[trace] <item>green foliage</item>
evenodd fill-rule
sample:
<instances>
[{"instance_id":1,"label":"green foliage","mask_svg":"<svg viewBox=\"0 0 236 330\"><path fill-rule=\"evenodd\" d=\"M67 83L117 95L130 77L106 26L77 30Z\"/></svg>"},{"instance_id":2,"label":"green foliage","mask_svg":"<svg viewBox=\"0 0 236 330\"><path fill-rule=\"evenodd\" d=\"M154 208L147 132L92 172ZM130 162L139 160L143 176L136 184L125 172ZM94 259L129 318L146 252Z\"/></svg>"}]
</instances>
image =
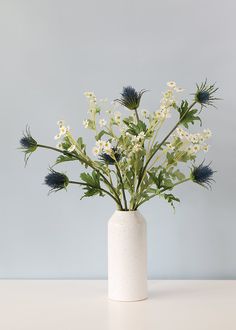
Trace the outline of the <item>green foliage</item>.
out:
<instances>
[{"instance_id":1,"label":"green foliage","mask_svg":"<svg viewBox=\"0 0 236 330\"><path fill-rule=\"evenodd\" d=\"M172 194L165 193L162 197L169 203L170 203L170 204L173 208L175 210L174 202L180 202L180 199L176 197Z\"/></svg>"},{"instance_id":2,"label":"green foliage","mask_svg":"<svg viewBox=\"0 0 236 330\"><path fill-rule=\"evenodd\" d=\"M85 192L81 199L85 197L90 197L95 195L104 196L104 195L101 189L100 182L100 176L98 172L97 171L93 171L91 174L87 173L81 173L80 177L82 181L86 183L86 184L83 189L84 189Z\"/></svg>"},{"instance_id":3,"label":"green foliage","mask_svg":"<svg viewBox=\"0 0 236 330\"><path fill-rule=\"evenodd\" d=\"M133 123L133 119L134 118L130 117L123 120L123 121L128 128L127 131L130 134L136 136L140 133L143 132L145 133L147 130L146 124L142 121L140 120L137 124Z\"/></svg>"},{"instance_id":4,"label":"green foliage","mask_svg":"<svg viewBox=\"0 0 236 330\"><path fill-rule=\"evenodd\" d=\"M197 109L192 109L187 112L189 106L187 101L182 101L180 107L176 107L176 108L179 113L181 122L180 122L185 128L189 128L189 124L195 125L194 124L195 121L199 121L202 126L202 122L200 117L195 114L199 113Z\"/></svg>"},{"instance_id":5,"label":"green foliage","mask_svg":"<svg viewBox=\"0 0 236 330\"><path fill-rule=\"evenodd\" d=\"M83 138L81 137L80 136L77 140L77 146L81 151L83 153L86 155L86 146L83 141Z\"/></svg>"},{"instance_id":6,"label":"green foliage","mask_svg":"<svg viewBox=\"0 0 236 330\"><path fill-rule=\"evenodd\" d=\"M90 168L92 173L81 173L81 182L67 181L71 183L82 185L84 192L83 198L97 195L101 196L108 195L114 200L120 210L135 210L145 202L157 196L164 199L174 208L174 202L179 202L178 198L171 193L175 186L192 179L190 169L186 175L182 171L183 164L195 161L197 151L207 151L208 147L206 141L211 135L211 130L205 130L195 134L187 131L190 127L198 122L202 124L199 114L203 106L210 105L216 99L213 94L217 89L212 85L208 86L206 82L197 87L197 92L191 103L185 100L178 102L177 93L182 92L175 82L167 82L168 88L163 94L157 110L153 112L146 110L139 111L139 102L144 90L138 92L132 87L125 88L122 94L122 98L116 101L132 111L134 116L125 115L126 108L118 112L116 105L109 104L104 100L100 103L93 92L85 92L89 102L88 118L83 121L84 128L92 129L95 139L92 149L93 156L86 152L86 146L81 136L77 139L73 137L72 133L62 120L58 122L59 131L55 138L60 141L57 148L38 144L32 137L28 128L20 141L22 151L25 151L26 161L31 153L40 147L60 152L55 164L74 161L78 161L86 168ZM163 126L171 115L173 108L179 113L179 120L175 121L167 133L163 133ZM104 117L99 117L101 110L101 103L106 105L106 113ZM199 111L194 108L196 104L201 107ZM186 129L179 127L183 125Z\"/></svg>"},{"instance_id":7,"label":"green foliage","mask_svg":"<svg viewBox=\"0 0 236 330\"><path fill-rule=\"evenodd\" d=\"M65 162L78 160L78 159L72 156L65 155L61 155L59 156L58 156L56 160L55 165Z\"/></svg>"}]
</instances>

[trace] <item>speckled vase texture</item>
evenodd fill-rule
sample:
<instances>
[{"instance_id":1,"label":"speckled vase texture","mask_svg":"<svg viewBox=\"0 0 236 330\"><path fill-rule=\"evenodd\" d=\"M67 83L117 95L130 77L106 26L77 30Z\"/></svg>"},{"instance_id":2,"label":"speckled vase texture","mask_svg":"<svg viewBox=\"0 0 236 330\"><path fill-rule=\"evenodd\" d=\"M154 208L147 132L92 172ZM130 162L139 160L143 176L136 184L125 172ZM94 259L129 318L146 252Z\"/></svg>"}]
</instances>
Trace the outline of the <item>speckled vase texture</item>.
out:
<instances>
[{"instance_id":1,"label":"speckled vase texture","mask_svg":"<svg viewBox=\"0 0 236 330\"><path fill-rule=\"evenodd\" d=\"M115 211L108 223L108 295L110 299L121 301L135 301L142 300L147 298L147 249L146 226L146 221L139 211Z\"/></svg>"}]
</instances>

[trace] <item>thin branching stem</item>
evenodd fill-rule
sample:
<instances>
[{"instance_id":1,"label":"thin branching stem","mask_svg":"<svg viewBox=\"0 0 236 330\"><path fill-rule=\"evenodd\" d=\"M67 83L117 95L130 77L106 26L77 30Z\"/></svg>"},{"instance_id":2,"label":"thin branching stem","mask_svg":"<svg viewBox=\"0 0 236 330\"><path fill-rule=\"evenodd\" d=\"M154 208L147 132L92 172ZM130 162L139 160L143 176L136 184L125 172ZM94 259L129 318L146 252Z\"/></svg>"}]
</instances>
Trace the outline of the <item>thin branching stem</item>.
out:
<instances>
[{"instance_id":1,"label":"thin branching stem","mask_svg":"<svg viewBox=\"0 0 236 330\"><path fill-rule=\"evenodd\" d=\"M135 112L137 123L138 124L140 120L139 118L138 111L139 110L135 109L134 108Z\"/></svg>"},{"instance_id":2,"label":"thin branching stem","mask_svg":"<svg viewBox=\"0 0 236 330\"><path fill-rule=\"evenodd\" d=\"M189 177L174 184L171 188L169 187L162 189L159 194L154 194L150 196L149 195L149 200L168 190L171 190L178 185L188 181L192 179ZM144 203L145 203L146 200L142 200L144 201L139 202L134 209L135 210L137 210L138 206L139 207Z\"/></svg>"},{"instance_id":3,"label":"thin branching stem","mask_svg":"<svg viewBox=\"0 0 236 330\"><path fill-rule=\"evenodd\" d=\"M124 202L125 210L128 210L127 200L126 198L124 185L121 172L119 168L119 166L116 162L115 166L116 166L118 176L120 181L122 193Z\"/></svg>"},{"instance_id":4,"label":"thin branching stem","mask_svg":"<svg viewBox=\"0 0 236 330\"><path fill-rule=\"evenodd\" d=\"M118 206L120 206L119 203L119 202L110 192L105 189L101 187L99 188L90 184L82 182L76 181L69 181L70 184L75 184L83 186L89 186L89 187L97 189L103 192L108 195L116 202ZM119 209L122 210L123 210L123 208Z\"/></svg>"},{"instance_id":5,"label":"thin branching stem","mask_svg":"<svg viewBox=\"0 0 236 330\"><path fill-rule=\"evenodd\" d=\"M104 183L112 190L115 196L118 203L120 209L124 209L123 208L120 198L115 189L110 183L109 181L102 172L85 159L78 156L76 154L53 147L47 145L37 144L37 147L43 148L55 151L71 157L73 157L78 160L83 162L87 165L93 169L98 172L103 179Z\"/></svg>"},{"instance_id":6,"label":"thin branching stem","mask_svg":"<svg viewBox=\"0 0 236 330\"><path fill-rule=\"evenodd\" d=\"M171 130L163 139L157 146L153 152L148 159L142 170L141 170L137 186L136 191L137 193L141 184L146 172L146 170L150 162L157 152L168 139L171 135L176 129L179 126L183 119L186 115L192 108L196 103L196 101L194 101L188 108L184 113L179 120Z\"/></svg>"}]
</instances>

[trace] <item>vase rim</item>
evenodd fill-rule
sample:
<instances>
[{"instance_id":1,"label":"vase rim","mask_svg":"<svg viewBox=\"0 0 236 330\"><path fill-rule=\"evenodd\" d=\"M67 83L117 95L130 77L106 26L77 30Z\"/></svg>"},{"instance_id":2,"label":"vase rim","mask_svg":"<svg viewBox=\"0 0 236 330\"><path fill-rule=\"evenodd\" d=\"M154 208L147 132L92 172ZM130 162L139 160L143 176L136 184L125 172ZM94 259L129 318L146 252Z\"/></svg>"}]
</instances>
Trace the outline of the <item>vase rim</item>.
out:
<instances>
[{"instance_id":1,"label":"vase rim","mask_svg":"<svg viewBox=\"0 0 236 330\"><path fill-rule=\"evenodd\" d=\"M115 210L115 212L120 213L136 213L140 211L138 210Z\"/></svg>"}]
</instances>

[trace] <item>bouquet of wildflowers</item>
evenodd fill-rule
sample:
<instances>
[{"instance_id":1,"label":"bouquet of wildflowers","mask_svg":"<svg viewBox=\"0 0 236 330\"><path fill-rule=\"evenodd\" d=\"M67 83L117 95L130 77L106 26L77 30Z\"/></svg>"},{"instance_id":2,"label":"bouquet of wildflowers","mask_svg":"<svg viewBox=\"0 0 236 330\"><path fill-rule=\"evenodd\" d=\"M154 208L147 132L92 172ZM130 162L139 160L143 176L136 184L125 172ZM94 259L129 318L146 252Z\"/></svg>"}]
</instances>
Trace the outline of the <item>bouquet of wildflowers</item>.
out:
<instances>
[{"instance_id":1,"label":"bouquet of wildflowers","mask_svg":"<svg viewBox=\"0 0 236 330\"><path fill-rule=\"evenodd\" d=\"M214 106L216 88L214 84L208 86L207 81L197 86L196 91L193 95L191 102L184 100L178 101L179 94L184 90L177 86L175 82L171 81L167 83L167 90L163 93L159 108L153 112L140 108L140 102L146 90L137 91L132 87L124 87L120 98L109 104L106 99L98 102L94 92L85 93L88 103L88 118L83 121L84 128L93 131L95 139L92 154L86 150L86 146L82 137L76 138L62 120L58 121L59 133L54 137L59 142L56 147L40 144L32 136L28 127L20 141L21 147L25 154L25 161L27 162L31 154L40 148L52 150L59 154L54 165L50 168L50 172L45 178L45 182L50 188L50 192L65 189L72 184L81 186L83 190L83 197L89 197L97 195L102 196L109 195L115 202L118 209L123 211L136 210L145 202L157 196L164 199L173 206L179 200L173 193L174 187L188 181L192 181L204 187L210 187L214 172L209 165L196 165L196 157L198 152L208 152L208 140L211 136L211 130L205 129L198 133L192 133L188 130L196 123L202 124L200 116L202 110L208 106ZM58 172L55 168L58 163L77 161L85 167L86 171L80 174L80 178L71 179L64 173ZM163 137L162 130L163 126L172 116L176 118L170 131ZM187 174L182 171L181 163L189 163ZM126 108L118 112L119 107Z\"/></svg>"}]
</instances>

